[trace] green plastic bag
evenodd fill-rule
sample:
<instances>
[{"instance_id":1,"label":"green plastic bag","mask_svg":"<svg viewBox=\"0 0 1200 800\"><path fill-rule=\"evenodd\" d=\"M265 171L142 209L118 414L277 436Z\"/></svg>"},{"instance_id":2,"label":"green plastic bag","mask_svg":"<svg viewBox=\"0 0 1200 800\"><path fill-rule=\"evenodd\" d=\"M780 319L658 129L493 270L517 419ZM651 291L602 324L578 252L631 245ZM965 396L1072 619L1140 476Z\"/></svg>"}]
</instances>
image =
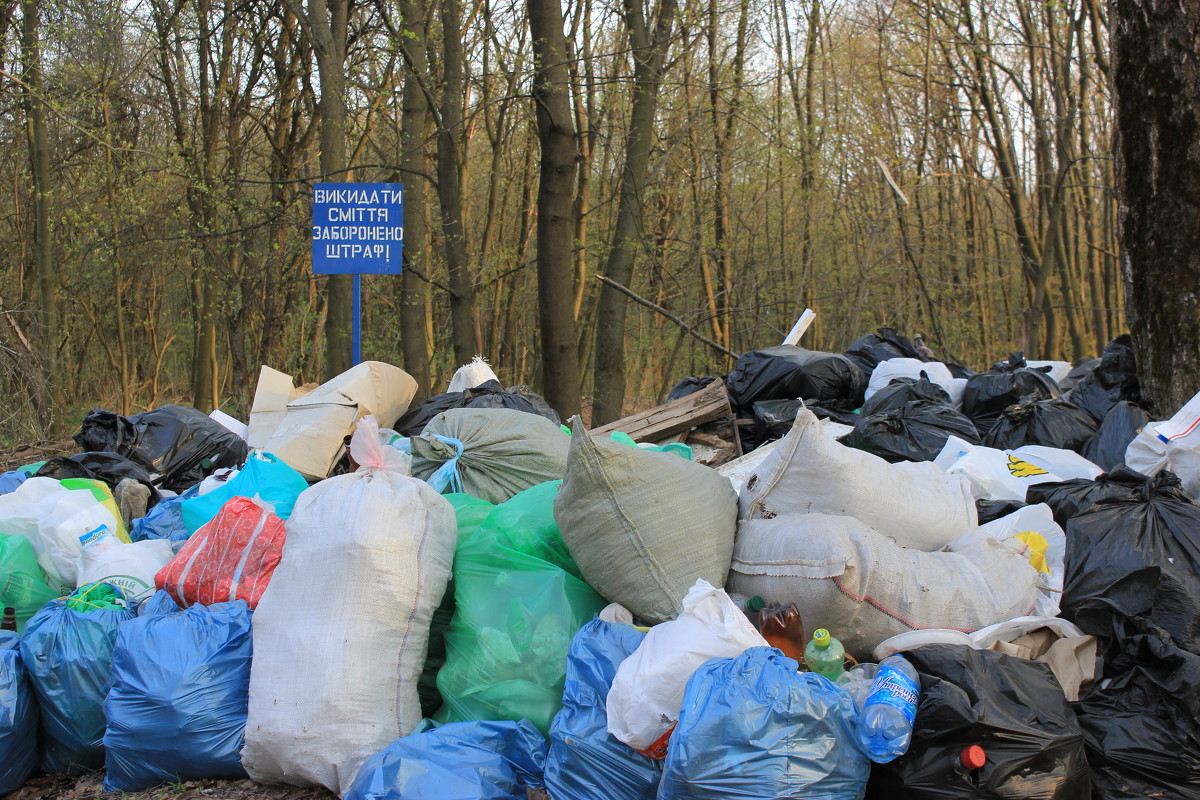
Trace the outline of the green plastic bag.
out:
<instances>
[{"instance_id":1,"label":"green plastic bag","mask_svg":"<svg viewBox=\"0 0 1200 800\"><path fill-rule=\"evenodd\" d=\"M435 717L439 722L528 719L545 734L562 703L567 653L575 633L604 607L607 602L579 577L580 573L562 541L553 518L553 501L558 489L558 481L537 485L496 506L473 534L460 535L454 565L455 615L446 634L446 662L436 680L445 705Z\"/></svg>"},{"instance_id":2,"label":"green plastic bag","mask_svg":"<svg viewBox=\"0 0 1200 800\"><path fill-rule=\"evenodd\" d=\"M444 705L437 685L437 675L446 660L445 634L450 625L454 612L454 583L452 575L442 600L431 621L425 665L418 681L418 690L423 716L432 717ZM482 522L486 519L495 507L490 503L463 493L452 493L444 495L455 510L458 527L458 541L462 541L474 535Z\"/></svg>"},{"instance_id":3,"label":"green plastic bag","mask_svg":"<svg viewBox=\"0 0 1200 800\"><path fill-rule=\"evenodd\" d=\"M15 607L18 632L22 632L27 621L47 603L59 595L47 583L45 574L38 563L36 553L27 539L20 535L8 535L0 533L0 607Z\"/></svg>"}]
</instances>

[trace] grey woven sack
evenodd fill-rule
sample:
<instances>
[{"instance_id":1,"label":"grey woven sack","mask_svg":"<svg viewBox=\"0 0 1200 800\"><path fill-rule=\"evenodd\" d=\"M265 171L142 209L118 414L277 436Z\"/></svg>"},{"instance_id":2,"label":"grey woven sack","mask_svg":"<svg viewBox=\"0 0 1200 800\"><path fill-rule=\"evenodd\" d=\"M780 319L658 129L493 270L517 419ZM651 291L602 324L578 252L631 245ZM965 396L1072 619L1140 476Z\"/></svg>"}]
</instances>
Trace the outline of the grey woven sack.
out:
<instances>
[{"instance_id":1,"label":"grey woven sack","mask_svg":"<svg viewBox=\"0 0 1200 800\"><path fill-rule=\"evenodd\" d=\"M672 619L682 612L682 599L700 577L717 587L724 587L732 555L737 513L737 497L728 480L714 470L667 453L646 452L605 438L592 438L575 419L564 483L555 500L554 515L564 540L588 583L607 599L625 606L638 618L654 624Z\"/></svg>"},{"instance_id":2,"label":"grey woven sack","mask_svg":"<svg viewBox=\"0 0 1200 800\"><path fill-rule=\"evenodd\" d=\"M436 439L435 435L459 440L464 447L456 467L465 493L495 504L503 502L524 490L541 483L562 478L566 467L570 440L557 425L543 417L509 409L451 409L436 416L427 424L421 436L412 438L412 474L426 481L440 467L456 455L456 447Z\"/></svg>"}]
</instances>

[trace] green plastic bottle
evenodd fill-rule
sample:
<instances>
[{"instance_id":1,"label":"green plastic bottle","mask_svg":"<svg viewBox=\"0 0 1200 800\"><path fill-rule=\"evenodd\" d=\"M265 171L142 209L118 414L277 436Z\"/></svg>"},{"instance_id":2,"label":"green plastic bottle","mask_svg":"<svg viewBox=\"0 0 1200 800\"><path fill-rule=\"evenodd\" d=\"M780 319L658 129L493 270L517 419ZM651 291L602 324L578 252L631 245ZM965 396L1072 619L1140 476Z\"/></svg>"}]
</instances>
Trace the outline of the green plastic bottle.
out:
<instances>
[{"instance_id":1,"label":"green plastic bottle","mask_svg":"<svg viewBox=\"0 0 1200 800\"><path fill-rule=\"evenodd\" d=\"M844 670L845 650L840 641L832 636L827 629L821 628L814 631L812 639L805 648L805 661L809 671L822 675L832 681L836 681L838 677Z\"/></svg>"}]
</instances>

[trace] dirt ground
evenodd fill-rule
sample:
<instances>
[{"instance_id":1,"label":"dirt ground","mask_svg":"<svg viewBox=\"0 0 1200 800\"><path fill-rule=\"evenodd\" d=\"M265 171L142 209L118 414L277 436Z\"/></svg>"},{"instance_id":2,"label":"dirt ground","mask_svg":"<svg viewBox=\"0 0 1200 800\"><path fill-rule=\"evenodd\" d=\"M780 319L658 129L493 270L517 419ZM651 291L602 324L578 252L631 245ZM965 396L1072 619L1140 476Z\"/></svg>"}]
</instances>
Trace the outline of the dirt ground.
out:
<instances>
[{"instance_id":1,"label":"dirt ground","mask_svg":"<svg viewBox=\"0 0 1200 800\"><path fill-rule=\"evenodd\" d=\"M189 781L140 792L103 792L102 787L104 771L102 770L79 778L72 778L66 775L44 776L32 779L15 792L0 796L0 800L267 800L338 800L336 795L324 789L302 788L280 785L262 785L249 780L232 781L224 780ZM529 790L529 800L550 800L547 794L538 790Z\"/></svg>"}]
</instances>

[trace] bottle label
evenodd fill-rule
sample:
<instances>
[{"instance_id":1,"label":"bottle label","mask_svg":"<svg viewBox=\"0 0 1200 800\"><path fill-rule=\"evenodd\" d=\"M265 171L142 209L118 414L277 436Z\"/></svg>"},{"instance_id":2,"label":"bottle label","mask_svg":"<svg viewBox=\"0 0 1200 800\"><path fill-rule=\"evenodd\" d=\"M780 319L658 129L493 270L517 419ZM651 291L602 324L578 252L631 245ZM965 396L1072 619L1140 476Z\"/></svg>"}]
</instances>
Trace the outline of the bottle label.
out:
<instances>
[{"instance_id":1,"label":"bottle label","mask_svg":"<svg viewBox=\"0 0 1200 800\"><path fill-rule=\"evenodd\" d=\"M919 696L919 685L906 674L892 666L882 666L875 677L866 705L879 703L894 707L902 712L910 726L914 723Z\"/></svg>"}]
</instances>

